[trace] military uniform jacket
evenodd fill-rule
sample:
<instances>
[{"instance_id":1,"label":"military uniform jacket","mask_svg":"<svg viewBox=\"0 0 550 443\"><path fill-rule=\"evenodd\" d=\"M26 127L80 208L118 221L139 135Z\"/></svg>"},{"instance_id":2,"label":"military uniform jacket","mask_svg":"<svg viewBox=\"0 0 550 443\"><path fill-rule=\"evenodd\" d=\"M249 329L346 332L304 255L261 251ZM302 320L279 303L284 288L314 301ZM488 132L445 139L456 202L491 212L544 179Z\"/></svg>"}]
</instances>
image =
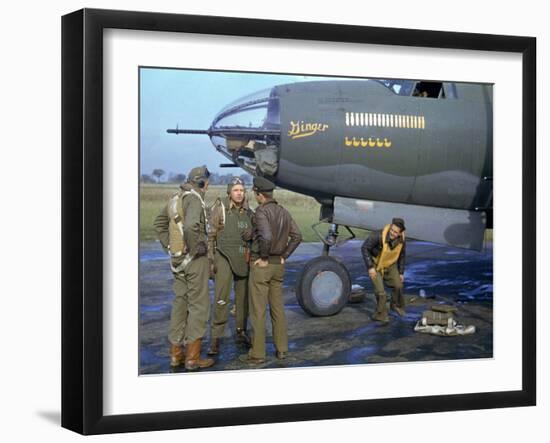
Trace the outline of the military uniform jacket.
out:
<instances>
[{"instance_id":1,"label":"military uniform jacket","mask_svg":"<svg viewBox=\"0 0 550 443\"><path fill-rule=\"evenodd\" d=\"M257 208L254 218L253 246L252 250L254 256L267 260L270 256L281 257L286 260L294 251L298 246L302 240L302 235L296 223L286 209L281 206L274 200L269 200Z\"/></svg>"},{"instance_id":2,"label":"military uniform jacket","mask_svg":"<svg viewBox=\"0 0 550 443\"><path fill-rule=\"evenodd\" d=\"M218 199L212 208L210 218L208 234L209 248L209 258L213 259L215 250L225 257L229 262L233 273L241 277L247 276L249 271L248 258L249 242L242 239L243 232L251 230L253 213L244 201L241 208L235 206L232 202L229 197L222 199Z\"/></svg>"}]
</instances>

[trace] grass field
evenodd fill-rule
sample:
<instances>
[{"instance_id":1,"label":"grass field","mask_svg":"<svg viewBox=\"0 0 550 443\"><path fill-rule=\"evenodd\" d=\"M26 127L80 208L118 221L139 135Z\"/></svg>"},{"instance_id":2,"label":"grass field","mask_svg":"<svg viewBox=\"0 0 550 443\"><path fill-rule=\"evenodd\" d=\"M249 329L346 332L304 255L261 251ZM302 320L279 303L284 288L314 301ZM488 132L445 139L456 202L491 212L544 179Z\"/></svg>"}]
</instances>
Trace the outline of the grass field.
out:
<instances>
[{"instance_id":1,"label":"grass field","mask_svg":"<svg viewBox=\"0 0 550 443\"><path fill-rule=\"evenodd\" d=\"M304 195L281 189L276 189L275 194L275 199L289 211L301 230L305 242L320 241L310 226L319 221L320 204L312 198ZM153 228L153 222L158 213L177 189L177 185L171 184L141 184L140 189L140 240L151 240L156 238ZM212 205L217 198L226 196L226 186L209 186L205 199L207 206ZM255 209L257 205L252 192L248 189L247 196L251 208ZM353 229L358 238L365 238L367 232L363 230ZM323 234L328 229L328 225L322 225L318 227Z\"/></svg>"},{"instance_id":2,"label":"grass field","mask_svg":"<svg viewBox=\"0 0 550 443\"><path fill-rule=\"evenodd\" d=\"M320 241L311 226L319 220L320 204L313 198L278 188L275 192L275 199L288 210L297 223L302 233L304 242ZM153 222L158 213L177 189L177 184L140 184L140 240L152 240L156 238L153 228ZM226 185L210 186L206 194L206 206L212 205L217 198L226 196ZM352 228L358 239L364 239L368 235L368 231ZM251 208L255 209L257 205L252 192L248 189L247 196ZM493 237L493 230L485 230L485 240L491 241ZM318 226L321 233L327 233L328 224ZM344 236L348 233L342 230Z\"/></svg>"}]
</instances>

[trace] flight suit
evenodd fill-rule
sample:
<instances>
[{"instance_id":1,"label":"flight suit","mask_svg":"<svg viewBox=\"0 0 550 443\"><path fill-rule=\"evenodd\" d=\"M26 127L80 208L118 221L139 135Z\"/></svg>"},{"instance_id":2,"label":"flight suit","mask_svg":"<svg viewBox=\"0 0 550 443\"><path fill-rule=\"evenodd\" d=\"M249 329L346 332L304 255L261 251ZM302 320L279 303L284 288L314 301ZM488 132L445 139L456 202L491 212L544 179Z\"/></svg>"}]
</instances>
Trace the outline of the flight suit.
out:
<instances>
[{"instance_id":1,"label":"flight suit","mask_svg":"<svg viewBox=\"0 0 550 443\"><path fill-rule=\"evenodd\" d=\"M183 237L188 253L175 257L171 256L171 267L174 278L173 288L175 295L172 305L168 337L171 344L180 347L199 342L205 334L210 308L208 289L209 267L206 243L207 239L206 228L206 216L203 202L204 192L188 183L181 188L187 193L182 196L181 207L183 217ZM169 210L167 204L155 220L154 225L159 239L165 250L170 251L168 231L169 227ZM198 254L198 250L204 250L203 254Z\"/></svg>"},{"instance_id":2,"label":"flight suit","mask_svg":"<svg viewBox=\"0 0 550 443\"><path fill-rule=\"evenodd\" d=\"M211 339L218 339L222 337L229 317L229 305L232 286L235 294L236 320L235 325L238 333L246 331L249 305L248 307L249 242L243 238L247 232L251 232L252 224L252 212L245 203L241 208L235 206L228 197L217 202L212 209L212 217L209 226L209 255L216 270L215 275L215 295L213 307L211 326Z\"/></svg>"}]
</instances>

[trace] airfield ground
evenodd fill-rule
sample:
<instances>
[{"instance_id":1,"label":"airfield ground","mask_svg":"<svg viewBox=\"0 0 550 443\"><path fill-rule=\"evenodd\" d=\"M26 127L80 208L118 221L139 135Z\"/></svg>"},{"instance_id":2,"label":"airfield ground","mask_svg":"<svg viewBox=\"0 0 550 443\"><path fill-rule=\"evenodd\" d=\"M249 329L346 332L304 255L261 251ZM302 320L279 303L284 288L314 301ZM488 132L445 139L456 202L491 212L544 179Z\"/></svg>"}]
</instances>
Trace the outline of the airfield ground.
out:
<instances>
[{"instance_id":1,"label":"airfield ground","mask_svg":"<svg viewBox=\"0 0 550 443\"><path fill-rule=\"evenodd\" d=\"M298 274L308 260L320 255L322 247L321 243L303 243L288 262L284 285L285 306L288 321L290 353L287 359L280 361L275 358L269 321L267 327L268 359L260 368L301 367L333 365L370 364L423 361L491 358L493 354L493 290L492 245L489 241L482 252L455 249L423 242L410 241L408 245L405 291L409 304L404 319L391 314L389 324L383 325L371 320L375 304L372 287L365 270L360 251L361 241L353 241L331 250L331 254L342 258L351 273L355 302L347 305L339 314L329 317L311 317L302 310L296 300L294 288ZM139 296L140 318L140 374L159 374L172 372L169 366L167 331L172 298L172 278L167 258L156 241L142 241L140 247L140 291ZM452 304L458 308L456 318L460 323L477 327L475 334L467 336L442 337L414 332L414 326L424 310L438 303ZM238 356L247 351L233 341L234 320L231 316L216 364L209 371L248 369L247 365L239 361ZM206 339L202 344L205 352L208 344ZM213 288L210 282L210 294L213 298ZM427 294L424 298L419 295L422 290Z\"/></svg>"}]
</instances>

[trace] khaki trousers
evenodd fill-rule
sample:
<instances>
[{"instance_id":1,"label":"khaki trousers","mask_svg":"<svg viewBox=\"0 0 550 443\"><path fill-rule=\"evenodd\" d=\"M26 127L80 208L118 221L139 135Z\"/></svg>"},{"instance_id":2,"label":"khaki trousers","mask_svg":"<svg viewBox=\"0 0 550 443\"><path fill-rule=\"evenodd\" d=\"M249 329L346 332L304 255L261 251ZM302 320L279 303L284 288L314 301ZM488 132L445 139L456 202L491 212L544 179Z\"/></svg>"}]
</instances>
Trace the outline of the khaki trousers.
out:
<instances>
[{"instance_id":1,"label":"khaki trousers","mask_svg":"<svg viewBox=\"0 0 550 443\"><path fill-rule=\"evenodd\" d=\"M203 338L205 334L209 314L210 304L208 288L209 272L209 265L207 257L203 256L190 261L183 271L174 274L174 281L173 288L175 295L172 306L168 337L170 342L175 345L184 345Z\"/></svg>"},{"instance_id":2,"label":"khaki trousers","mask_svg":"<svg viewBox=\"0 0 550 443\"><path fill-rule=\"evenodd\" d=\"M211 338L219 338L223 337L225 328L229 317L229 311L230 293L233 285L235 296L236 318L235 327L246 331L249 307L248 304L248 277L240 277L234 274L231 268L229 261L220 253L216 251L214 262L217 269L215 276L215 295L213 309L213 316L211 326Z\"/></svg>"},{"instance_id":3,"label":"khaki trousers","mask_svg":"<svg viewBox=\"0 0 550 443\"><path fill-rule=\"evenodd\" d=\"M397 264L395 263L384 270L383 275L378 271L374 279L371 278L374 288L374 292L377 297L382 296L385 301L386 298L384 284L393 289L392 292L391 304L404 308L405 306L405 301L402 292L403 285L401 282Z\"/></svg>"},{"instance_id":4,"label":"khaki trousers","mask_svg":"<svg viewBox=\"0 0 550 443\"><path fill-rule=\"evenodd\" d=\"M257 266L251 265L249 283L249 294L250 316L252 331L252 346L248 354L253 358L266 358L266 346L265 342L266 338L266 315L267 305L269 304L272 327L273 340L277 351L284 352L288 352L288 343L287 322L284 307L283 293L282 286L285 266L281 264L269 264L264 269Z\"/></svg>"}]
</instances>

